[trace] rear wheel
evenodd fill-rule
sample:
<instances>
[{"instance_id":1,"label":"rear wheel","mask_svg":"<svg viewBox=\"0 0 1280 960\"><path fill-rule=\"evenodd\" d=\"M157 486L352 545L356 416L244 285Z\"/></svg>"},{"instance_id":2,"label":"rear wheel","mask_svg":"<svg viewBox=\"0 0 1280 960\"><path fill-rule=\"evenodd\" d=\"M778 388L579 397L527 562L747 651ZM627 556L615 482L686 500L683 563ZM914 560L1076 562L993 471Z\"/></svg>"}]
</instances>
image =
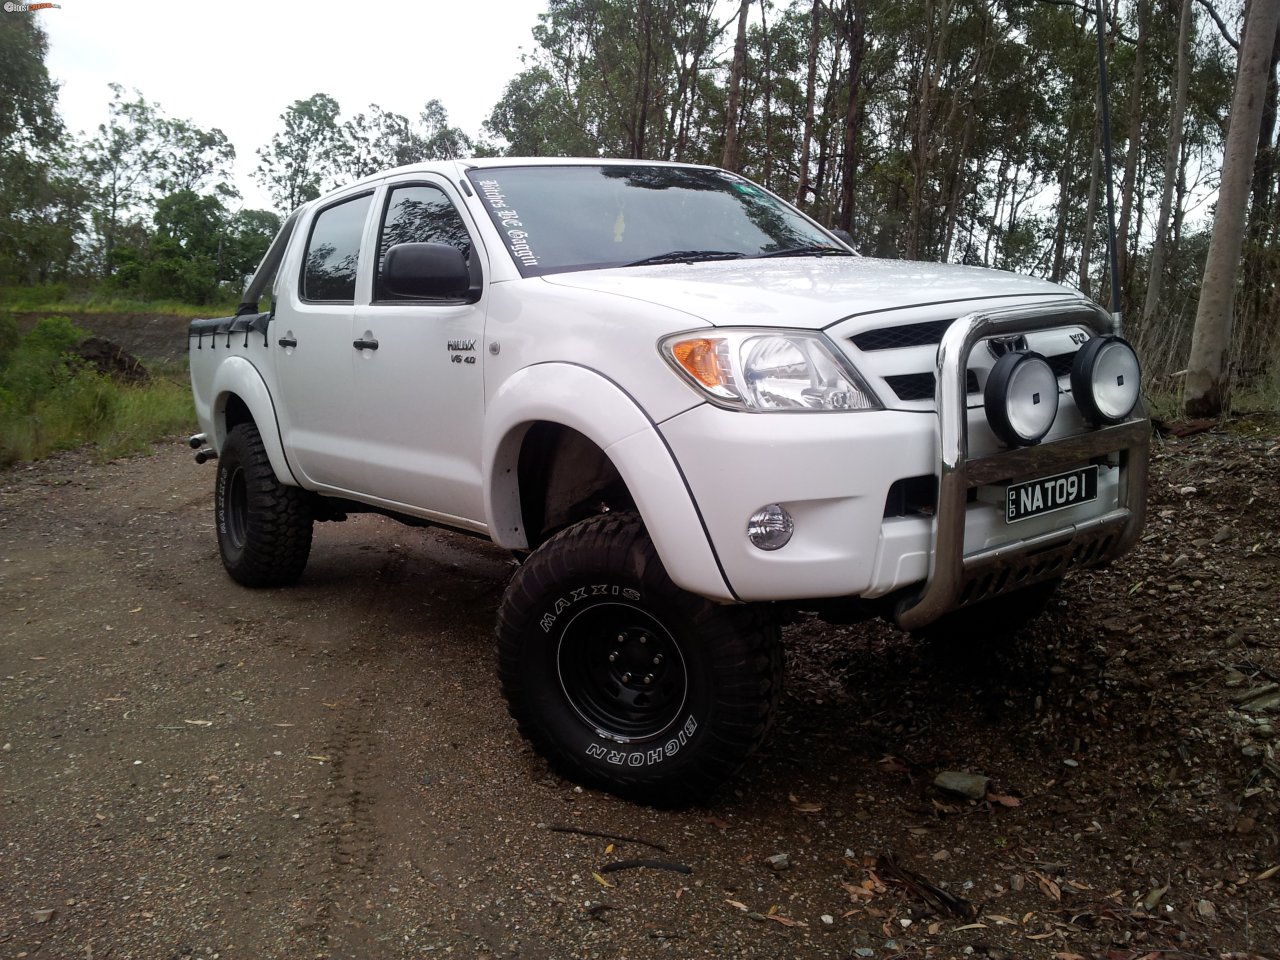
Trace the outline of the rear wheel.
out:
<instances>
[{"instance_id":1,"label":"rear wheel","mask_svg":"<svg viewBox=\"0 0 1280 960\"><path fill-rule=\"evenodd\" d=\"M509 709L524 737L566 777L643 802L679 806L705 797L741 766L762 740L774 715L781 689L782 657L778 628L752 607L718 605L677 588L669 579L638 516L624 512L593 517L569 527L535 551L514 577L501 604L497 633L499 673Z\"/></svg>"},{"instance_id":2,"label":"rear wheel","mask_svg":"<svg viewBox=\"0 0 1280 960\"><path fill-rule=\"evenodd\" d=\"M309 495L299 488L281 484L277 479L256 426L247 422L231 429L219 455L215 491L215 519L220 552L225 567L233 579L248 587L272 587L296 582L305 568L311 547L313 520Z\"/></svg>"}]
</instances>

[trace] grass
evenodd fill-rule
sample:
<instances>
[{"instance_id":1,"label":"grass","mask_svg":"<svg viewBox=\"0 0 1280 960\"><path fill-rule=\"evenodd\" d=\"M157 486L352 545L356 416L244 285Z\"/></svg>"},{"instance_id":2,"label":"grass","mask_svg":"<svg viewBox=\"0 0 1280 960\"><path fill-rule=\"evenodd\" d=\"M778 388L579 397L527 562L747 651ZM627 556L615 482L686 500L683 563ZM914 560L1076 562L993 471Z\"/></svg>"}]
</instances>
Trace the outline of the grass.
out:
<instances>
[{"instance_id":1,"label":"grass","mask_svg":"<svg viewBox=\"0 0 1280 960\"><path fill-rule=\"evenodd\" d=\"M39 459L53 452L91 444L98 460L149 452L151 440L183 431L195 420L189 388L177 379L153 376L149 383L123 384L77 362L72 352L86 334L66 317L43 317L26 336L18 337L12 319L0 317L0 468L18 461Z\"/></svg>"},{"instance_id":2,"label":"grass","mask_svg":"<svg viewBox=\"0 0 1280 960\"><path fill-rule=\"evenodd\" d=\"M75 293L64 284L52 284L42 286L0 289L0 311L68 316L108 313L135 313L164 314L191 318L225 316L234 313L239 300L231 299L225 302L197 305L176 301L143 301L111 296L99 291Z\"/></svg>"}]
</instances>

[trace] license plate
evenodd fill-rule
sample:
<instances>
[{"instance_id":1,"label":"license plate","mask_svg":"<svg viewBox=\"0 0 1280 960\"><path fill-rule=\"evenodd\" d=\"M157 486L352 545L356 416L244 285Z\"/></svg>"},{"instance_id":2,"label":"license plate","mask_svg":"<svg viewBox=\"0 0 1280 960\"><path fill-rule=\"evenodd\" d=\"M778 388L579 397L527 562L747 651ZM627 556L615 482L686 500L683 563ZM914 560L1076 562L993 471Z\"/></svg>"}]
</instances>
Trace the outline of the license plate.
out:
<instances>
[{"instance_id":1,"label":"license plate","mask_svg":"<svg viewBox=\"0 0 1280 960\"><path fill-rule=\"evenodd\" d=\"M1098 475L1096 466L1092 465L1053 476L1010 485L1007 490L1006 509L1006 522L1011 523L1092 501L1097 498Z\"/></svg>"}]
</instances>

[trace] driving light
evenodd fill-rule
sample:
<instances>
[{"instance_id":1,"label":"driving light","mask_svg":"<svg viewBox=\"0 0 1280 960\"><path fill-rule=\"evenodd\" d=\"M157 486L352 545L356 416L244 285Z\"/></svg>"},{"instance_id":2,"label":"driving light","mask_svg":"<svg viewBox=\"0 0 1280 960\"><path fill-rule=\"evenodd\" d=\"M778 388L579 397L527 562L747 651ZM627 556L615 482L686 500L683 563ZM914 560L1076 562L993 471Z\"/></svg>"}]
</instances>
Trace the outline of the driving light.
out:
<instances>
[{"instance_id":1,"label":"driving light","mask_svg":"<svg viewBox=\"0 0 1280 960\"><path fill-rule=\"evenodd\" d=\"M753 514L749 520L747 528L748 536L753 545L762 550L771 551L780 549L789 542L794 532L794 522L790 514L780 505L775 503L764 506Z\"/></svg>"},{"instance_id":2,"label":"driving light","mask_svg":"<svg viewBox=\"0 0 1280 960\"><path fill-rule=\"evenodd\" d=\"M710 335L679 334L663 339L658 346L662 355L690 383L719 406L751 412L824 411L875 410L879 405L863 381L820 332L723 328Z\"/></svg>"},{"instance_id":3,"label":"driving light","mask_svg":"<svg viewBox=\"0 0 1280 960\"><path fill-rule=\"evenodd\" d=\"M989 374L984 393L984 401L988 422L996 435L1010 445L1029 446L1036 444L1047 434L1056 417L1058 406L1058 379L1044 357L1034 352L1025 351L1004 354L996 363Z\"/></svg>"},{"instance_id":4,"label":"driving light","mask_svg":"<svg viewBox=\"0 0 1280 960\"><path fill-rule=\"evenodd\" d=\"M1117 423L1125 419L1137 404L1140 393L1140 366L1135 351L1124 339L1116 336L1090 338L1077 353L1073 361L1071 373L1071 385L1076 404L1086 418L1096 425Z\"/></svg>"}]
</instances>

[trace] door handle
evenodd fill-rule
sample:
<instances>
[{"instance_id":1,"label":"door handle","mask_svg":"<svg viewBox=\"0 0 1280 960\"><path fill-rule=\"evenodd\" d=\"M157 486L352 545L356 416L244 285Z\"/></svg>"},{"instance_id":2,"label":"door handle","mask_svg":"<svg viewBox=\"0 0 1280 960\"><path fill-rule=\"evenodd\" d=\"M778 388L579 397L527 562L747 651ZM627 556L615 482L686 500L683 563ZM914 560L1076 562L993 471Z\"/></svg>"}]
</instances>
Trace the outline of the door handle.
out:
<instances>
[{"instance_id":1,"label":"door handle","mask_svg":"<svg viewBox=\"0 0 1280 960\"><path fill-rule=\"evenodd\" d=\"M378 349L379 344L376 339L362 339L353 340L353 348L360 350L374 350Z\"/></svg>"},{"instance_id":2,"label":"door handle","mask_svg":"<svg viewBox=\"0 0 1280 960\"><path fill-rule=\"evenodd\" d=\"M292 337L283 337L278 340L278 346L285 348L293 348L297 346L298 341Z\"/></svg>"}]
</instances>

